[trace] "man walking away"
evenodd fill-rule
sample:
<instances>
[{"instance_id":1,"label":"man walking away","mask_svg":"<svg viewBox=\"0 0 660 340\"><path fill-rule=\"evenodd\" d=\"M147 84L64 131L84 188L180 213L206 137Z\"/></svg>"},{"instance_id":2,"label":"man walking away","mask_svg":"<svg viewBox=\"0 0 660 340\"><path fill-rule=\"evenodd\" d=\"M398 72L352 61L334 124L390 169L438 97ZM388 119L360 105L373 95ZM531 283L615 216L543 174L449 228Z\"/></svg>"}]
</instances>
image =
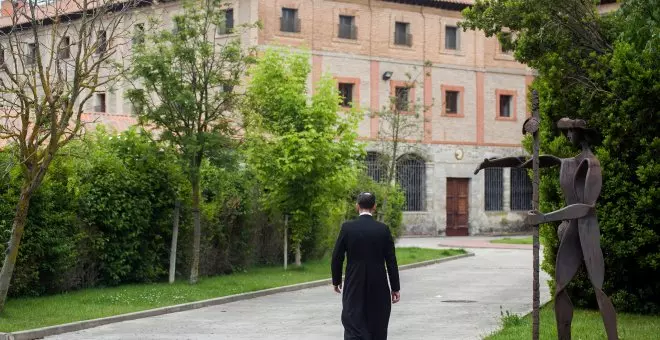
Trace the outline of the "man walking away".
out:
<instances>
[{"instance_id":1,"label":"man walking away","mask_svg":"<svg viewBox=\"0 0 660 340\"><path fill-rule=\"evenodd\" d=\"M360 215L358 219L343 224L334 249L331 266L333 283L335 292L341 293L342 285L342 271L345 252L347 256L346 277L342 299L343 307L341 319L345 330L344 335L344 340L386 340L391 308L391 304L399 302L400 298L400 284L394 244L392 236L387 226L375 220L372 215L376 207L376 197L370 193L360 193L356 207ZM387 276L388 274L391 290L388 285ZM385 267L385 263L387 267L387 275Z\"/></svg>"}]
</instances>

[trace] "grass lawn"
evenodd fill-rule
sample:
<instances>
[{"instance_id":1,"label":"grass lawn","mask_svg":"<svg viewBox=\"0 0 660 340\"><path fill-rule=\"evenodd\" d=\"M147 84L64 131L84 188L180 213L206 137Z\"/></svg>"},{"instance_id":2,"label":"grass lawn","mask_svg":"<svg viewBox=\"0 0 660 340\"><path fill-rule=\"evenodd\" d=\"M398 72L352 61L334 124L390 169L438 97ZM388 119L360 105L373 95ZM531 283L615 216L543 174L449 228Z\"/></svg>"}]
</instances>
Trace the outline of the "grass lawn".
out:
<instances>
[{"instance_id":1,"label":"grass lawn","mask_svg":"<svg viewBox=\"0 0 660 340\"><path fill-rule=\"evenodd\" d=\"M645 316L619 313L617 316L619 335L620 340L656 340L660 338L659 334L660 326L660 316ZM576 310L574 314L572 326L572 338L578 340L597 340L606 339L606 336L601 316L598 311L586 310ZM498 332L486 338L486 340L510 340L527 339L531 338L531 314L522 318L514 317L504 317L504 328ZM540 335L541 340L557 339L554 311L551 303L542 308L540 322L541 326Z\"/></svg>"},{"instance_id":2,"label":"grass lawn","mask_svg":"<svg viewBox=\"0 0 660 340\"><path fill-rule=\"evenodd\" d=\"M532 238L530 235L529 237L519 238L510 238L508 237L500 239L491 240L490 243L511 244L527 244L531 245L532 243Z\"/></svg>"},{"instance_id":3,"label":"grass lawn","mask_svg":"<svg viewBox=\"0 0 660 340\"><path fill-rule=\"evenodd\" d=\"M149 309L271 288L329 278L330 274L329 258L305 263L301 268L291 268L286 272L280 267L254 267L245 272L222 276L203 278L195 285L190 285L185 281L178 281L171 285L166 283L127 285L110 288L102 288L88 289L64 294L34 298L23 298L9 299L0 318L0 332L7 332L30 329L133 312ZM397 248L398 265L402 265L466 253L461 249L441 249Z\"/></svg>"}]
</instances>

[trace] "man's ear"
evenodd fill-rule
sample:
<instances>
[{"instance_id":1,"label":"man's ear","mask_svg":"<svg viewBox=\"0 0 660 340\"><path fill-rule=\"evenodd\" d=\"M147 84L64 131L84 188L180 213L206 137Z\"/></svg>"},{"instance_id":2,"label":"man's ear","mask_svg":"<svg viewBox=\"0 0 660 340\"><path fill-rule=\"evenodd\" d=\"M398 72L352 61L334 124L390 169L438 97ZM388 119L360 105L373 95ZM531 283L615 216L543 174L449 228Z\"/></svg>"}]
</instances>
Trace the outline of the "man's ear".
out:
<instances>
[{"instance_id":1,"label":"man's ear","mask_svg":"<svg viewBox=\"0 0 660 340\"><path fill-rule=\"evenodd\" d=\"M355 208L356 206L356 210L359 214L360 206L359 208L359 204L356 203Z\"/></svg>"},{"instance_id":2,"label":"man's ear","mask_svg":"<svg viewBox=\"0 0 660 340\"><path fill-rule=\"evenodd\" d=\"M376 205L375 203L372 209L373 210L375 211L377 207L377 203Z\"/></svg>"}]
</instances>

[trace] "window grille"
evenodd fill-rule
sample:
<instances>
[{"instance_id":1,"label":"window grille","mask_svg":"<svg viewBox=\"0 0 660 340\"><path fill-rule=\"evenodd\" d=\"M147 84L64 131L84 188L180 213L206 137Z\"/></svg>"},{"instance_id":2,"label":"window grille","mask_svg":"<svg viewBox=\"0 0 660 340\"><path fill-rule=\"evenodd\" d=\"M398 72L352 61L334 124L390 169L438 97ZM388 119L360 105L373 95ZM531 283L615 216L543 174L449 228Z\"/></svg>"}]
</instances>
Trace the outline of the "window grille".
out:
<instances>
[{"instance_id":1,"label":"window grille","mask_svg":"<svg viewBox=\"0 0 660 340\"><path fill-rule=\"evenodd\" d=\"M397 161L397 171L396 176L397 182L401 187L405 195L405 202L404 211L425 211L426 185L426 168L424 160L414 156L404 156Z\"/></svg>"},{"instance_id":2,"label":"window grille","mask_svg":"<svg viewBox=\"0 0 660 340\"><path fill-rule=\"evenodd\" d=\"M533 188L531 179L530 179L526 169L518 168L511 168L510 197L511 197L510 204L511 210L532 210L532 200Z\"/></svg>"},{"instance_id":3,"label":"window grille","mask_svg":"<svg viewBox=\"0 0 660 340\"><path fill-rule=\"evenodd\" d=\"M503 210L503 168L486 168L485 171L485 211L499 211Z\"/></svg>"}]
</instances>

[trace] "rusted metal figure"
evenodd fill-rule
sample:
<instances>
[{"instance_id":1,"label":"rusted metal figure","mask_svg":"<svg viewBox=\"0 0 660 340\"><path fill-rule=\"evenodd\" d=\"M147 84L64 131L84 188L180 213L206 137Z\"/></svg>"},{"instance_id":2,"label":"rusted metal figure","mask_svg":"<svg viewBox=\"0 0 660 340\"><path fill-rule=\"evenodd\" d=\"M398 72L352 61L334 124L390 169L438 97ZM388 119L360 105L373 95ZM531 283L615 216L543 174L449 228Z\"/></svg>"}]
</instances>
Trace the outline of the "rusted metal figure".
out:
<instances>
[{"instance_id":1,"label":"rusted metal figure","mask_svg":"<svg viewBox=\"0 0 660 340\"><path fill-rule=\"evenodd\" d=\"M539 156L540 167L560 166L560 184L567 206L556 211L544 214L535 210L530 211L525 222L531 225L562 221L558 229L559 247L557 253L555 273L555 311L557 323L558 337L561 340L571 339L571 325L573 314L573 306L565 289L583 262L595 291L598 304L604 323L608 340L618 339L616 321L616 313L611 301L602 290L604 279L604 261L600 243L600 234L595 207L596 201L600 194L602 183L600 163L591 150L591 146L598 138L598 133L587 126L585 120L562 118L556 124L574 146L581 148L580 154L572 158L561 159L551 155ZM493 167L514 167L531 168L532 160L525 160L525 157L509 157L497 159L485 159L475 171L475 175L481 169Z\"/></svg>"}]
</instances>

